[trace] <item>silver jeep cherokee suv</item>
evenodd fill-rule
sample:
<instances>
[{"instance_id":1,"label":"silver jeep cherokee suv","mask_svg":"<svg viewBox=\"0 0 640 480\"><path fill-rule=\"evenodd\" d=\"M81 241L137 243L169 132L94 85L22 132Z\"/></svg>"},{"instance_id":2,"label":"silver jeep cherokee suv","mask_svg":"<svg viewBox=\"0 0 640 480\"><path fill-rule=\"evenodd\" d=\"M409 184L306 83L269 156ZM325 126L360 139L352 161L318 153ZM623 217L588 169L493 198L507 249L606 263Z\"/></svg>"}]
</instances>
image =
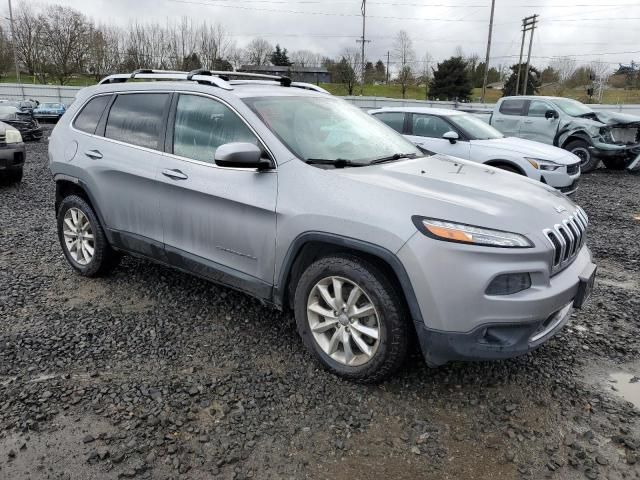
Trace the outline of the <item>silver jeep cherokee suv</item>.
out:
<instances>
[{"instance_id":1,"label":"silver jeep cherokee suv","mask_svg":"<svg viewBox=\"0 0 640 480\"><path fill-rule=\"evenodd\" d=\"M356 381L377 381L394 371L404 360L412 336L416 336L427 363L433 367L454 360L502 359L529 352L554 335L568 320L573 308L580 308L592 289L596 269L584 240L588 222L585 212L562 194L543 184L493 168L440 155L428 156L386 125L312 85L292 82L287 78L220 72L160 72L147 70L107 77L97 86L84 89L50 136L50 167L56 182L56 208L59 239L68 262L80 275L93 276L110 271L123 251L144 257L249 293L277 307L294 309L300 336L313 355L329 370Z\"/></svg>"}]
</instances>

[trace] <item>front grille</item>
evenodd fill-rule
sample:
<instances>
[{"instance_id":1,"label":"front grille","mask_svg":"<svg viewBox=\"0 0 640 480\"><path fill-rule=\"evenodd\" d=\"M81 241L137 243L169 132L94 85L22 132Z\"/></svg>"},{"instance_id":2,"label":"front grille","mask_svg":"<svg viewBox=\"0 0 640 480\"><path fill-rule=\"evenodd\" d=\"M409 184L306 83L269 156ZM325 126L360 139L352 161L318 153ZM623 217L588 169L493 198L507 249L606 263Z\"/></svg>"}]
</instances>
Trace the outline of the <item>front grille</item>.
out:
<instances>
[{"instance_id":1,"label":"front grille","mask_svg":"<svg viewBox=\"0 0 640 480\"><path fill-rule=\"evenodd\" d=\"M580 170L580 163L574 163L576 164L568 165L567 168L567 174L572 175L573 175L579 172Z\"/></svg>"},{"instance_id":2,"label":"front grille","mask_svg":"<svg viewBox=\"0 0 640 480\"><path fill-rule=\"evenodd\" d=\"M566 219L550 228L543 231L545 236L553 248L552 265L552 274L557 273L572 263L586 241L586 233L588 225L588 217L582 208L578 207L576 211Z\"/></svg>"},{"instance_id":3,"label":"front grille","mask_svg":"<svg viewBox=\"0 0 640 480\"><path fill-rule=\"evenodd\" d=\"M620 128L611 128L611 135L613 139L616 143L627 144L632 144L636 142L637 137L639 129L635 128L627 127Z\"/></svg>"},{"instance_id":4,"label":"front grille","mask_svg":"<svg viewBox=\"0 0 640 480\"><path fill-rule=\"evenodd\" d=\"M6 142L6 134L2 133L0 135L0 147L5 147L7 145Z\"/></svg>"}]
</instances>

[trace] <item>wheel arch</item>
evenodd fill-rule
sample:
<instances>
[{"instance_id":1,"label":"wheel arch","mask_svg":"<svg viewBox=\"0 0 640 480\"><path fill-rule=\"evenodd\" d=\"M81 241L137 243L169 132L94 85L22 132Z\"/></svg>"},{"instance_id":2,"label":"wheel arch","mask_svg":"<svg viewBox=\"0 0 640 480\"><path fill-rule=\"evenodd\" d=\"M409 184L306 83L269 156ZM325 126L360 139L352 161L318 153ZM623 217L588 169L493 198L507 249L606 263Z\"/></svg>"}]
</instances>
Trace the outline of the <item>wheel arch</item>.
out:
<instances>
[{"instance_id":1,"label":"wheel arch","mask_svg":"<svg viewBox=\"0 0 640 480\"><path fill-rule=\"evenodd\" d=\"M62 174L54 176L54 179L56 183L55 206L55 211L57 215L61 203L64 198L71 195L76 195L84 199L94 211L110 242L111 240L110 235L100 211L85 185L77 178Z\"/></svg>"},{"instance_id":2,"label":"wheel arch","mask_svg":"<svg viewBox=\"0 0 640 480\"><path fill-rule=\"evenodd\" d=\"M498 168L502 166L507 166L516 169L518 173L524 176L528 176L522 167L515 162L510 160L502 159L492 159L483 163L486 165Z\"/></svg>"},{"instance_id":3,"label":"wheel arch","mask_svg":"<svg viewBox=\"0 0 640 480\"><path fill-rule=\"evenodd\" d=\"M406 270L396 255L385 248L362 240L321 232L308 232L298 236L289 248L282 265L277 284L274 288L274 303L280 307L292 307L294 288L298 280L306 268L317 259L334 254L349 254L360 258L373 264L385 273L397 289L413 321L423 323L422 317L417 299Z\"/></svg>"},{"instance_id":4,"label":"wheel arch","mask_svg":"<svg viewBox=\"0 0 640 480\"><path fill-rule=\"evenodd\" d=\"M563 138L563 135L559 135L557 139L557 145L561 148L565 149L567 145L571 142L576 140L580 140L586 142L590 146L592 145L592 141L590 136L584 131L579 130L569 133L571 134L566 135L566 138Z\"/></svg>"}]
</instances>

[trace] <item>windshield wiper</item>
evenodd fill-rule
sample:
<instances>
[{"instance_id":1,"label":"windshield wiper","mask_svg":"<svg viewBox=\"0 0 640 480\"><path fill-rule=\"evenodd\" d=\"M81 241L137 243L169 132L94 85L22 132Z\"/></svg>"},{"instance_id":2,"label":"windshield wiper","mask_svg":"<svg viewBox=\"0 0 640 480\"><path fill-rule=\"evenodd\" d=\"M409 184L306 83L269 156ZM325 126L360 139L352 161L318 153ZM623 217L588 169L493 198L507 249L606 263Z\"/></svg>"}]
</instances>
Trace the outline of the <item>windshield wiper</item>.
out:
<instances>
[{"instance_id":1,"label":"windshield wiper","mask_svg":"<svg viewBox=\"0 0 640 480\"><path fill-rule=\"evenodd\" d=\"M365 164L353 162L349 160L340 158L332 160L328 159L315 158L305 159L305 163L310 164L328 165L332 165L336 168L353 167L360 167L365 165Z\"/></svg>"},{"instance_id":2,"label":"windshield wiper","mask_svg":"<svg viewBox=\"0 0 640 480\"><path fill-rule=\"evenodd\" d=\"M371 165L389 162L407 158L410 159L416 158L418 154L412 153L397 153L390 156L383 157L373 160L369 164Z\"/></svg>"}]
</instances>

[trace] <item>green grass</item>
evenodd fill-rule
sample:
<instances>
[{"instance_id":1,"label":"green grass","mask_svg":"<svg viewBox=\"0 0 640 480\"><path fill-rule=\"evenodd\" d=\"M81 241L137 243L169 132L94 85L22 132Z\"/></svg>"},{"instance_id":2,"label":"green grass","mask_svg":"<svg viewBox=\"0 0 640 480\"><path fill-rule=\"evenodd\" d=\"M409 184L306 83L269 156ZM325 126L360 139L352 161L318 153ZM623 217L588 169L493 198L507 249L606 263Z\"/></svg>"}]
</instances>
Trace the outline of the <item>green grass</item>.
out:
<instances>
[{"instance_id":1,"label":"green grass","mask_svg":"<svg viewBox=\"0 0 640 480\"><path fill-rule=\"evenodd\" d=\"M95 78L93 77L82 75L71 77L64 86L78 86L82 87L96 84ZM43 85L36 78L34 82L34 77L26 74L21 74L19 83L28 84ZM15 74L8 74L10 75L5 75L0 78L0 83L18 83ZM59 83L53 79L48 79L46 85L59 85Z\"/></svg>"}]
</instances>

